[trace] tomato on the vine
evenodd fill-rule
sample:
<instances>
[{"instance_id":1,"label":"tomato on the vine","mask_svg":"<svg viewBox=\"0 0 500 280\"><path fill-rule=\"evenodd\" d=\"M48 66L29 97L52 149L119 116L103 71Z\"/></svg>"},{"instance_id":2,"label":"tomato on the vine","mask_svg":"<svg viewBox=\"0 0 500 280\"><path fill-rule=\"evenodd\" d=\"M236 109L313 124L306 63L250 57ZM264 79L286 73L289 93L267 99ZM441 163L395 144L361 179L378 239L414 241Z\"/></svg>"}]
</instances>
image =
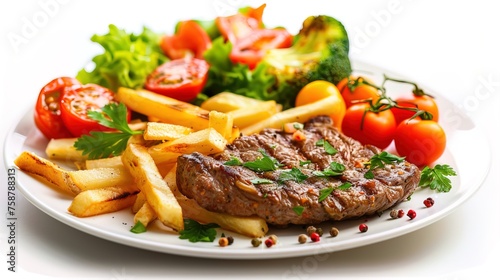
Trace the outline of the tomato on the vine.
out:
<instances>
[{"instance_id":1,"label":"tomato on the vine","mask_svg":"<svg viewBox=\"0 0 500 280\"><path fill-rule=\"evenodd\" d=\"M82 86L80 82L74 78L68 77L60 77L55 79L54 79L45 85L40 92L35 106L34 119L35 124L45 137L51 139L68 138L73 136L64 124L61 115L60 102L63 90L68 87L77 87Z\"/></svg>"},{"instance_id":2,"label":"tomato on the vine","mask_svg":"<svg viewBox=\"0 0 500 280\"><path fill-rule=\"evenodd\" d=\"M87 134L91 131L108 131L110 128L103 126L96 121L88 117L87 113L92 110L97 111L106 105L113 102L117 102L114 93L110 90L101 86L93 84L87 84L79 87L67 87L63 90L60 104L61 112L61 117L66 127L74 137L79 137L84 134ZM128 114L128 118L130 118L130 114Z\"/></svg>"},{"instance_id":3,"label":"tomato on the vine","mask_svg":"<svg viewBox=\"0 0 500 280\"><path fill-rule=\"evenodd\" d=\"M400 97L395 100L398 106L390 109L393 113L397 124L401 123L404 120L411 118L415 114L414 110L403 109L398 107L405 107L426 111L432 115L432 120L437 122L439 119L439 112L437 104L432 96L424 95L415 95L415 94L410 97Z\"/></svg>"},{"instance_id":4,"label":"tomato on the vine","mask_svg":"<svg viewBox=\"0 0 500 280\"><path fill-rule=\"evenodd\" d=\"M357 102L370 99L371 99L374 104L380 97L380 94L378 89L371 81L366 78L362 77L351 77L353 76L342 79L337 85L337 87L341 93L345 101L347 107L349 107Z\"/></svg>"},{"instance_id":5,"label":"tomato on the vine","mask_svg":"<svg viewBox=\"0 0 500 280\"><path fill-rule=\"evenodd\" d=\"M335 104L332 109L334 113L330 116L333 121L334 126L341 131L341 125L345 114L346 108L345 103L339 91L335 85L330 82L322 80L316 80L305 85L299 92L296 97L295 102L295 107L301 106L315 102L328 97L334 97L336 100Z\"/></svg>"},{"instance_id":6,"label":"tomato on the vine","mask_svg":"<svg viewBox=\"0 0 500 280\"><path fill-rule=\"evenodd\" d=\"M393 115L390 110L381 110L377 112L372 111L369 103L366 102L362 103L354 104L347 109L342 124L342 132L346 135L360 142L365 145L368 144L373 145L381 149L388 147L393 140L396 129L396 123Z\"/></svg>"},{"instance_id":7,"label":"tomato on the vine","mask_svg":"<svg viewBox=\"0 0 500 280\"><path fill-rule=\"evenodd\" d=\"M201 91L205 85L207 80L209 65L205 60L193 58L183 58L169 61L157 67L147 78L145 84L145 88L153 92L167 96L181 101L188 102L192 101Z\"/></svg>"},{"instance_id":8,"label":"tomato on the vine","mask_svg":"<svg viewBox=\"0 0 500 280\"><path fill-rule=\"evenodd\" d=\"M394 141L395 147L399 155L405 157L407 161L419 166L423 166L431 164L441 157L445 150L446 144L446 135L444 130L436 121L428 120L413 119L411 120L404 120L398 125L395 134Z\"/></svg>"}]
</instances>

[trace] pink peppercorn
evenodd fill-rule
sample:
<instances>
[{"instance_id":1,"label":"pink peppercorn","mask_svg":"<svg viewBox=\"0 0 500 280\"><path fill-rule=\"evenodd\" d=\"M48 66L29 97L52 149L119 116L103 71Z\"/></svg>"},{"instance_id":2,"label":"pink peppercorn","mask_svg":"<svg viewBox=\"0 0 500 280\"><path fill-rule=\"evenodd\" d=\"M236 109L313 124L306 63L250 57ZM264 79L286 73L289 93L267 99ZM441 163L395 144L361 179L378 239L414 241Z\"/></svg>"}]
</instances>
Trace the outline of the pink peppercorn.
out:
<instances>
[{"instance_id":1,"label":"pink peppercorn","mask_svg":"<svg viewBox=\"0 0 500 280\"><path fill-rule=\"evenodd\" d=\"M414 210L410 209L409 211L408 209L407 216L411 219L409 220L413 220L416 216L416 212Z\"/></svg>"}]
</instances>

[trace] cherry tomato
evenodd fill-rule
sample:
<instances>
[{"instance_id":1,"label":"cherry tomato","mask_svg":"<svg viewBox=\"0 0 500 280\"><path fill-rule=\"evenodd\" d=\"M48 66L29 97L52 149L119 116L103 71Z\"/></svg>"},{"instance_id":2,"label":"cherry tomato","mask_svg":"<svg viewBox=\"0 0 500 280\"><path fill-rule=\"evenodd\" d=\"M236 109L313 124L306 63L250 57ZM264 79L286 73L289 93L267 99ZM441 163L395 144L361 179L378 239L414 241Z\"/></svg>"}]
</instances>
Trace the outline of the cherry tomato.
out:
<instances>
[{"instance_id":1,"label":"cherry tomato","mask_svg":"<svg viewBox=\"0 0 500 280\"><path fill-rule=\"evenodd\" d=\"M336 98L337 102L335 104L334 109L335 113L330 116L334 122L334 126L341 131L342 121L345 114L346 108L345 103L339 91L335 85L327 81L318 80L309 83L300 90L295 100L295 105L296 107L312 103L328 97L332 97Z\"/></svg>"},{"instance_id":2,"label":"cherry tomato","mask_svg":"<svg viewBox=\"0 0 500 280\"><path fill-rule=\"evenodd\" d=\"M365 81L373 85L373 82L363 77L349 77L341 80L337 85L337 87L341 93L346 103L346 107L349 107L357 101L372 99L374 103L378 100L380 96L378 89L374 87L362 82Z\"/></svg>"},{"instance_id":3,"label":"cherry tomato","mask_svg":"<svg viewBox=\"0 0 500 280\"><path fill-rule=\"evenodd\" d=\"M407 121L403 120L397 127L395 135L394 142L397 151L400 156L405 156L406 160L418 166L424 166L432 163L441 157L445 150L446 144L446 135L442 127L436 122L432 120L424 120L415 119Z\"/></svg>"},{"instance_id":4,"label":"cherry tomato","mask_svg":"<svg viewBox=\"0 0 500 280\"><path fill-rule=\"evenodd\" d=\"M256 9L248 10L248 13L239 13L229 16L222 17L217 17L215 20L216 26L218 27L219 31L224 38L228 41L232 43L236 43L239 39L244 38L254 30L258 29L262 27L262 16L265 5L263 5Z\"/></svg>"},{"instance_id":5,"label":"cherry tomato","mask_svg":"<svg viewBox=\"0 0 500 280\"><path fill-rule=\"evenodd\" d=\"M65 125L74 137L79 137L84 134L87 134L91 131L107 131L111 129L101 125L96 121L87 117L87 112L92 110L97 111L106 105L112 102L116 102L114 93L110 90L101 86L93 84L88 84L78 87L68 87L63 90L61 101L61 117Z\"/></svg>"},{"instance_id":6,"label":"cherry tomato","mask_svg":"<svg viewBox=\"0 0 500 280\"><path fill-rule=\"evenodd\" d=\"M431 113L433 117L432 120L437 122L439 119L439 112L438 107L434 99L427 95L411 95L413 96L408 98L402 97L398 98L395 100L398 105L404 107L417 108ZM415 112L411 110L407 110L394 107L390 109L393 113L397 124L404 120L411 118L415 113Z\"/></svg>"},{"instance_id":7,"label":"cherry tomato","mask_svg":"<svg viewBox=\"0 0 500 280\"><path fill-rule=\"evenodd\" d=\"M34 119L35 124L45 137L50 139L67 138L74 137L66 127L61 117L60 103L62 92L66 87L76 87L81 86L80 82L74 78L68 77L60 77L51 81L42 88L39 94L35 108Z\"/></svg>"},{"instance_id":8,"label":"cherry tomato","mask_svg":"<svg viewBox=\"0 0 500 280\"><path fill-rule=\"evenodd\" d=\"M382 149L386 148L393 140L396 128L396 125L394 117L391 111L387 110L375 113L371 111L364 112L370 108L369 103L358 103L353 105L347 109L342 124L342 132L346 135L355 139L365 145L368 144L376 146Z\"/></svg>"},{"instance_id":9,"label":"cherry tomato","mask_svg":"<svg viewBox=\"0 0 500 280\"><path fill-rule=\"evenodd\" d=\"M192 101L202 90L206 83L209 66L205 60L193 58L180 59L172 60L163 64L158 67L148 76L145 84L145 88L153 92L167 96L181 101L188 102Z\"/></svg>"},{"instance_id":10,"label":"cherry tomato","mask_svg":"<svg viewBox=\"0 0 500 280\"><path fill-rule=\"evenodd\" d=\"M189 20L180 22L176 34L172 36L164 36L160 42L160 46L164 53L171 59L178 59L191 56L199 59L203 59L203 53L211 47L211 41L208 34L198 23L193 20Z\"/></svg>"},{"instance_id":11,"label":"cherry tomato","mask_svg":"<svg viewBox=\"0 0 500 280\"><path fill-rule=\"evenodd\" d=\"M230 58L233 63L238 63L247 64L251 70L261 61L267 50L279 48L286 48L292 46L293 37L287 30L279 28L275 29L257 29L250 32L246 37L238 39L234 44L230 54Z\"/></svg>"}]
</instances>

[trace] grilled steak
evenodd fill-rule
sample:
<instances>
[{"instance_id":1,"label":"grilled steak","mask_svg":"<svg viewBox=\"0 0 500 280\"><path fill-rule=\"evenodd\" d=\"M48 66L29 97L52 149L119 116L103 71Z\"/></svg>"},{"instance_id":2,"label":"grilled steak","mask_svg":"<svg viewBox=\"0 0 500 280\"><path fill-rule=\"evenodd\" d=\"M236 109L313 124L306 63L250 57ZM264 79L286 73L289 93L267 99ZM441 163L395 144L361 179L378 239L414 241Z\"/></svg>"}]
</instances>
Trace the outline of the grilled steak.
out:
<instances>
[{"instance_id":1,"label":"grilled steak","mask_svg":"<svg viewBox=\"0 0 500 280\"><path fill-rule=\"evenodd\" d=\"M363 163L368 162L372 156L382 151L374 146L365 146L341 133L333 127L331 119L325 116L320 116L305 122L303 130L307 140L301 141L292 141L292 134L274 129L267 129L258 134L240 137L227 147L223 153L210 156L194 153L178 157L177 184L180 191L189 198L193 198L203 207L211 211L220 212L241 216L257 215L263 218L271 225L312 224L330 220L341 220L369 215L385 210L407 198L417 188L420 177L420 170L415 166L405 161L386 164L384 168L377 168L373 170L374 179L366 179L364 175L370 168ZM331 162L339 163L345 166L345 170L339 175L327 174L326 170L332 171ZM248 164L257 162L279 166L274 170L262 169ZM318 145L322 141L326 141L338 151L327 153L329 144Z\"/></svg>"}]
</instances>

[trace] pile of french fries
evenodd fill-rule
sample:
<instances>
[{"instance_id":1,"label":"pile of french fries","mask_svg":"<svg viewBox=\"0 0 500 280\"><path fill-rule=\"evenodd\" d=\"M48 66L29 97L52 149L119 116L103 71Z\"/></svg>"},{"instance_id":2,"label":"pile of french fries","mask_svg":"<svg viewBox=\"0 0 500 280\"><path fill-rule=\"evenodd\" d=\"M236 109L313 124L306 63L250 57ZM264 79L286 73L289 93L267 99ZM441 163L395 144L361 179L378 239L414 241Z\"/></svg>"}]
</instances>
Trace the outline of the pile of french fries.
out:
<instances>
[{"instance_id":1,"label":"pile of french fries","mask_svg":"<svg viewBox=\"0 0 500 280\"><path fill-rule=\"evenodd\" d=\"M89 159L72 146L77 139L53 139L49 141L43 156L27 151L21 153L15 160L15 164L20 170L42 178L55 188L72 196L72 201L68 208L68 212L78 217L88 217L130 208L134 218L134 223L140 222L146 226L157 220L175 231L183 231L184 219L188 218L203 223L216 223L223 229L251 237L262 237L268 232L266 221L257 217L241 217L208 211L200 206L195 201L184 196L176 187L176 161L180 155L197 151L207 155L219 153L239 135L256 133L266 127L280 128L287 122L305 121L310 117L322 114L330 115L332 106L328 98L304 106L282 111L280 105L273 101L262 101L229 93L222 93L210 98L200 106L196 106L141 89L120 88L117 93L117 99L134 111L148 116L148 121L133 124L133 129L142 129L144 133L131 138L126 149L121 155L103 159ZM68 161L75 163L76 169L65 169L53 162Z\"/></svg>"}]
</instances>

